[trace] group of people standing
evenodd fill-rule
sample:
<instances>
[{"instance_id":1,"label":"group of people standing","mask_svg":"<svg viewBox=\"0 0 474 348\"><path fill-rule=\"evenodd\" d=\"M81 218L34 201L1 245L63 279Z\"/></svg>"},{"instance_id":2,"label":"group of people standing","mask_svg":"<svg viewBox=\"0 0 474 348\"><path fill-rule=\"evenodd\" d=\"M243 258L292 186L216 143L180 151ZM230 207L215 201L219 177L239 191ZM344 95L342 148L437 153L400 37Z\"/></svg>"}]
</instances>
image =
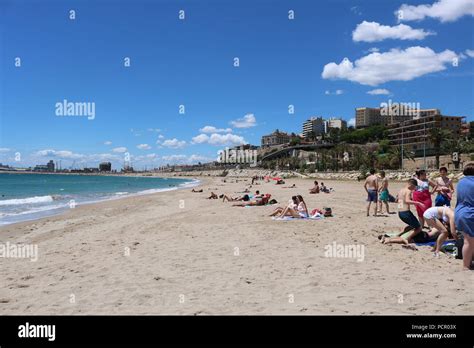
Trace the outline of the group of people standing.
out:
<instances>
[{"instance_id":1,"label":"group of people standing","mask_svg":"<svg viewBox=\"0 0 474 348\"><path fill-rule=\"evenodd\" d=\"M435 256L439 256L443 244L448 238L453 239L463 238L462 254L463 258L463 269L470 269L474 254L474 161L464 166L463 177L457 185L457 201L455 211L451 207L451 203L455 189L452 181L448 176L447 168L441 167L439 171L439 176L434 180L429 179L425 170L418 170L413 177L407 181L405 187L400 190L397 197L399 218L407 225L401 233L396 237L380 236L381 242L385 244L394 243L401 243L408 247L412 243L436 242L433 249ZM388 196L388 180L384 180L385 174L382 175L382 186L378 184L379 178L375 175L375 171L371 170L371 174L366 180L364 186L368 194L367 216L369 215L371 202L375 202L374 215L377 215L377 199L387 195L381 193L387 191ZM412 213L410 207L415 206L418 218ZM433 207L432 194L436 194ZM462 235L458 236L457 230L461 231ZM407 237L401 237L408 232L410 232ZM429 231L423 231L424 227Z\"/></svg>"}]
</instances>

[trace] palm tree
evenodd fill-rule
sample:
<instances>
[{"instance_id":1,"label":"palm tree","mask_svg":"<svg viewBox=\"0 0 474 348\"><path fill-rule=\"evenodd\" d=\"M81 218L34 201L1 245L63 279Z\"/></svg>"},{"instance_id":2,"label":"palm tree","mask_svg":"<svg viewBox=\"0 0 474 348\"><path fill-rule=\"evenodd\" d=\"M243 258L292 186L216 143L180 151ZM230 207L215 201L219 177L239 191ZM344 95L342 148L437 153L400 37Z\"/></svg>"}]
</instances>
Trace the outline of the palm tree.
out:
<instances>
[{"instance_id":1,"label":"palm tree","mask_svg":"<svg viewBox=\"0 0 474 348\"><path fill-rule=\"evenodd\" d=\"M434 150L435 154L436 164L436 168L439 168L440 162L440 156L446 148L446 146L453 137L453 133L449 130L441 128L435 127L429 130L427 138L433 145Z\"/></svg>"},{"instance_id":2,"label":"palm tree","mask_svg":"<svg viewBox=\"0 0 474 348\"><path fill-rule=\"evenodd\" d=\"M388 154L391 167L398 168L400 168L401 164L402 150L401 146L392 146L389 150ZM403 151L403 157L404 159L408 159L413 161L415 160L414 153L410 151Z\"/></svg>"}]
</instances>

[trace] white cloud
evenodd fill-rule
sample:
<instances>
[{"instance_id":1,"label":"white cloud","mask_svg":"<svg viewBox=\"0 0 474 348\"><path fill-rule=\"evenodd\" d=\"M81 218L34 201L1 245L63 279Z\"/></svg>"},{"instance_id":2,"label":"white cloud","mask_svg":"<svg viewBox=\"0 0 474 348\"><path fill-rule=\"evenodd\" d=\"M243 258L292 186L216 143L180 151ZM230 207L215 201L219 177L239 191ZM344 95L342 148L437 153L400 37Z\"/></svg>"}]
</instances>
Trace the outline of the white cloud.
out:
<instances>
[{"instance_id":1,"label":"white cloud","mask_svg":"<svg viewBox=\"0 0 474 348\"><path fill-rule=\"evenodd\" d=\"M147 131L152 132L159 132L157 133L161 132L161 129L155 128L148 128Z\"/></svg>"},{"instance_id":2,"label":"white cloud","mask_svg":"<svg viewBox=\"0 0 474 348\"><path fill-rule=\"evenodd\" d=\"M212 134L209 139L209 144L214 145L237 145L244 144L246 143L244 138L240 136L232 134L227 134L223 135L219 134Z\"/></svg>"},{"instance_id":3,"label":"white cloud","mask_svg":"<svg viewBox=\"0 0 474 348\"><path fill-rule=\"evenodd\" d=\"M209 136L205 134L199 134L199 135L192 138L192 143L194 144L198 144L207 143L209 139Z\"/></svg>"},{"instance_id":4,"label":"white cloud","mask_svg":"<svg viewBox=\"0 0 474 348\"><path fill-rule=\"evenodd\" d=\"M383 53L375 52L361 58L352 63L349 59L345 58L339 64L332 62L325 65L322 74L323 79L337 79L348 80L365 85L375 86L390 81L408 81L427 74L444 70L458 56L453 51L447 50L437 53L428 47L424 47L414 46L404 50L394 49Z\"/></svg>"},{"instance_id":5,"label":"white cloud","mask_svg":"<svg viewBox=\"0 0 474 348\"><path fill-rule=\"evenodd\" d=\"M358 6L354 6L350 8L350 11L357 15L360 15L358 16L362 15L362 13L359 8Z\"/></svg>"},{"instance_id":6,"label":"white cloud","mask_svg":"<svg viewBox=\"0 0 474 348\"><path fill-rule=\"evenodd\" d=\"M12 150L8 148L0 148L0 153L8 152Z\"/></svg>"},{"instance_id":7,"label":"white cloud","mask_svg":"<svg viewBox=\"0 0 474 348\"><path fill-rule=\"evenodd\" d=\"M240 136L233 134L228 133L226 134L219 134L215 133L210 135L205 134L201 134L193 138L192 139L192 143L197 144L201 144L206 143L217 146L229 145L229 146L245 144L246 142L244 138Z\"/></svg>"},{"instance_id":8,"label":"white cloud","mask_svg":"<svg viewBox=\"0 0 474 348\"><path fill-rule=\"evenodd\" d=\"M67 159L82 159L86 157L85 155L71 152L72 151L64 150L44 149L46 150L41 150L36 152L34 155L42 157L55 157Z\"/></svg>"},{"instance_id":9,"label":"white cloud","mask_svg":"<svg viewBox=\"0 0 474 348\"><path fill-rule=\"evenodd\" d=\"M214 159L203 156L194 154L189 156L183 155L172 155L164 156L162 157L163 161L164 161L170 164L196 164L199 162L208 162L216 160Z\"/></svg>"},{"instance_id":10,"label":"white cloud","mask_svg":"<svg viewBox=\"0 0 474 348\"><path fill-rule=\"evenodd\" d=\"M213 126L206 126L198 130L202 133L228 133L232 132L232 129L230 128L217 128Z\"/></svg>"},{"instance_id":11,"label":"white cloud","mask_svg":"<svg viewBox=\"0 0 474 348\"><path fill-rule=\"evenodd\" d=\"M375 47L371 47L373 48L369 48L368 52L372 53L375 52L379 52L380 51L379 48Z\"/></svg>"},{"instance_id":12,"label":"white cloud","mask_svg":"<svg viewBox=\"0 0 474 348\"><path fill-rule=\"evenodd\" d=\"M468 49L465 51L465 54L472 58L474 58L474 50Z\"/></svg>"},{"instance_id":13,"label":"white cloud","mask_svg":"<svg viewBox=\"0 0 474 348\"><path fill-rule=\"evenodd\" d=\"M389 95L390 93L390 91L386 89L375 89L368 91L367 94L374 95Z\"/></svg>"},{"instance_id":14,"label":"white cloud","mask_svg":"<svg viewBox=\"0 0 474 348\"><path fill-rule=\"evenodd\" d=\"M175 148L175 149L179 148L183 148L186 144L186 142L184 141L179 141L178 139L174 138L172 139L168 139L163 142L162 145L169 148Z\"/></svg>"},{"instance_id":15,"label":"white cloud","mask_svg":"<svg viewBox=\"0 0 474 348\"><path fill-rule=\"evenodd\" d=\"M105 140L104 145L110 145L113 143L110 141L106 141Z\"/></svg>"},{"instance_id":16,"label":"white cloud","mask_svg":"<svg viewBox=\"0 0 474 348\"><path fill-rule=\"evenodd\" d=\"M160 134L161 135L158 135L159 140L160 139L163 139L164 137L164 136Z\"/></svg>"},{"instance_id":17,"label":"white cloud","mask_svg":"<svg viewBox=\"0 0 474 348\"><path fill-rule=\"evenodd\" d=\"M125 147L116 147L118 148L114 148L112 151L116 153L123 153L127 151L127 148Z\"/></svg>"},{"instance_id":18,"label":"white cloud","mask_svg":"<svg viewBox=\"0 0 474 348\"><path fill-rule=\"evenodd\" d=\"M234 121L231 121L231 124L236 128L248 128L256 126L256 119L254 115L255 114L247 114L242 118L238 119Z\"/></svg>"},{"instance_id":19,"label":"white cloud","mask_svg":"<svg viewBox=\"0 0 474 348\"><path fill-rule=\"evenodd\" d=\"M351 118L348 122L349 123L347 123L349 127L351 127L349 126L355 127L355 118Z\"/></svg>"},{"instance_id":20,"label":"white cloud","mask_svg":"<svg viewBox=\"0 0 474 348\"><path fill-rule=\"evenodd\" d=\"M141 144L137 145L137 148L143 150L147 150L151 149L151 146L147 144Z\"/></svg>"},{"instance_id":21,"label":"white cloud","mask_svg":"<svg viewBox=\"0 0 474 348\"><path fill-rule=\"evenodd\" d=\"M168 156L163 156L162 159L171 163L175 163L182 162L185 160L186 160L187 156L185 155L166 155Z\"/></svg>"},{"instance_id":22,"label":"white cloud","mask_svg":"<svg viewBox=\"0 0 474 348\"><path fill-rule=\"evenodd\" d=\"M328 90L325 91L325 95L341 95L345 92L344 91L339 89L333 92L331 92Z\"/></svg>"},{"instance_id":23,"label":"white cloud","mask_svg":"<svg viewBox=\"0 0 474 348\"><path fill-rule=\"evenodd\" d=\"M474 2L471 0L440 0L432 4L424 4L415 6L404 4L394 13L400 21L406 21L421 20L427 18L435 18L442 22L451 22L456 20L465 15L474 16Z\"/></svg>"},{"instance_id":24,"label":"white cloud","mask_svg":"<svg viewBox=\"0 0 474 348\"><path fill-rule=\"evenodd\" d=\"M371 22L363 21L362 23L358 24L356 28L352 33L353 41L360 42L362 41L367 42L375 42L382 41L386 39L415 40L420 40L429 35L434 35L434 33L425 31L422 29L414 29L407 25L401 24L394 26L390 26L382 25L376 22Z\"/></svg>"}]
</instances>

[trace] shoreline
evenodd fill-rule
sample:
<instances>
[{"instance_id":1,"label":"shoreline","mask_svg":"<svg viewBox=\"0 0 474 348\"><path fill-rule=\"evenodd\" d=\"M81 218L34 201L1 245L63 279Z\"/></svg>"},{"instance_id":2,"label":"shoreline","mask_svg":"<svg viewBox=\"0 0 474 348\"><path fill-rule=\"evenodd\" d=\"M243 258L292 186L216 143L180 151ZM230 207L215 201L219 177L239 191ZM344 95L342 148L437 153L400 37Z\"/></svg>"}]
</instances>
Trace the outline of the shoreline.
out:
<instances>
[{"instance_id":1,"label":"shoreline","mask_svg":"<svg viewBox=\"0 0 474 348\"><path fill-rule=\"evenodd\" d=\"M98 200L86 201L77 203L73 209L76 209L80 207L92 205L106 202L125 199L140 196L157 194L177 190L190 188L198 186L202 180L195 178L188 177L184 178L174 178L177 179L182 179L186 181L175 187L168 188L148 189L131 193L123 194L123 195L115 193L115 196L109 196L96 199ZM64 206L35 212L27 212L23 215L33 215L33 216L20 221L8 222L0 224L0 231L1 233L2 227L29 222L33 222L42 219L57 216L61 216L73 208L68 208ZM170 179L167 177L159 177L155 176L154 178ZM36 218L34 214L40 214ZM57 175L61 173L53 173ZM155 191L153 192L146 192L148 191Z\"/></svg>"}]
</instances>

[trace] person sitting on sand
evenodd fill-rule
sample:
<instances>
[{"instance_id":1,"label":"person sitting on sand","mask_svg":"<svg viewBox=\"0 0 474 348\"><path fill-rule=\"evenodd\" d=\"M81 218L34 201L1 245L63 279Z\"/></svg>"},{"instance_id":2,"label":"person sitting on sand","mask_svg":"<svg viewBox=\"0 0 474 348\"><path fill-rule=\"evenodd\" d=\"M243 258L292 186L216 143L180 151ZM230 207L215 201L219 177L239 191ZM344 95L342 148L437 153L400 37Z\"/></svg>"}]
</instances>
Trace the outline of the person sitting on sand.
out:
<instances>
[{"instance_id":1,"label":"person sitting on sand","mask_svg":"<svg viewBox=\"0 0 474 348\"><path fill-rule=\"evenodd\" d=\"M213 192L211 192L211 195L206 199L218 199L218 196Z\"/></svg>"},{"instance_id":2,"label":"person sitting on sand","mask_svg":"<svg viewBox=\"0 0 474 348\"><path fill-rule=\"evenodd\" d=\"M276 185L286 184L285 183L285 181L281 179L279 180L277 180Z\"/></svg>"},{"instance_id":3,"label":"person sitting on sand","mask_svg":"<svg viewBox=\"0 0 474 348\"><path fill-rule=\"evenodd\" d=\"M440 233L439 237L437 238L436 245L434 249L434 255L439 257L439 253L444 242L449 236L449 232L445 225L445 224L449 224L452 235L454 239L457 239L454 218L454 212L450 207L445 206L443 207L432 207L426 210L423 215L426 222L428 226L439 231Z\"/></svg>"},{"instance_id":4,"label":"person sitting on sand","mask_svg":"<svg viewBox=\"0 0 474 348\"><path fill-rule=\"evenodd\" d=\"M321 184L320 191L320 192L329 193L334 191L333 188L330 188L324 185L323 181Z\"/></svg>"},{"instance_id":5,"label":"person sitting on sand","mask_svg":"<svg viewBox=\"0 0 474 348\"><path fill-rule=\"evenodd\" d=\"M320 193L320 189L319 186L318 181L314 181L314 184L315 186L309 190L309 193L312 194L318 194Z\"/></svg>"},{"instance_id":6,"label":"person sitting on sand","mask_svg":"<svg viewBox=\"0 0 474 348\"><path fill-rule=\"evenodd\" d=\"M298 201L297 196L292 196L291 200L290 198L288 205L286 206L289 207L293 209L297 209L295 208L297 207L299 202ZM275 216L281 214L283 210L285 210L286 209L282 207L278 207L268 216Z\"/></svg>"},{"instance_id":7,"label":"person sitting on sand","mask_svg":"<svg viewBox=\"0 0 474 348\"><path fill-rule=\"evenodd\" d=\"M384 236L378 236L383 244L398 243L408 245L413 242L424 243L430 236L425 232L422 233L422 229L419 221L413 214L410 209L411 205L423 205L423 203L413 200L412 193L417 188L417 181L413 178L408 180L406 186L398 193L399 201L398 206L399 210L398 215L403 222L407 224L402 233L396 237L388 238ZM406 239L402 238L401 235L411 230L413 230Z\"/></svg>"},{"instance_id":8,"label":"person sitting on sand","mask_svg":"<svg viewBox=\"0 0 474 348\"><path fill-rule=\"evenodd\" d=\"M263 197L259 198L255 201L251 201L244 203L233 204L233 206L245 207L246 206L262 206L268 204L269 200L271 196L270 194L265 194Z\"/></svg>"},{"instance_id":9,"label":"person sitting on sand","mask_svg":"<svg viewBox=\"0 0 474 348\"><path fill-rule=\"evenodd\" d=\"M289 206L282 211L279 216L279 217L290 216L294 218L308 218L309 216L308 210L303 198L301 195L297 195L298 204L296 208L297 209L292 208Z\"/></svg>"},{"instance_id":10,"label":"person sitting on sand","mask_svg":"<svg viewBox=\"0 0 474 348\"><path fill-rule=\"evenodd\" d=\"M203 189L197 190L196 190L193 188L191 192L200 193L204 192L203 191Z\"/></svg>"}]
</instances>

